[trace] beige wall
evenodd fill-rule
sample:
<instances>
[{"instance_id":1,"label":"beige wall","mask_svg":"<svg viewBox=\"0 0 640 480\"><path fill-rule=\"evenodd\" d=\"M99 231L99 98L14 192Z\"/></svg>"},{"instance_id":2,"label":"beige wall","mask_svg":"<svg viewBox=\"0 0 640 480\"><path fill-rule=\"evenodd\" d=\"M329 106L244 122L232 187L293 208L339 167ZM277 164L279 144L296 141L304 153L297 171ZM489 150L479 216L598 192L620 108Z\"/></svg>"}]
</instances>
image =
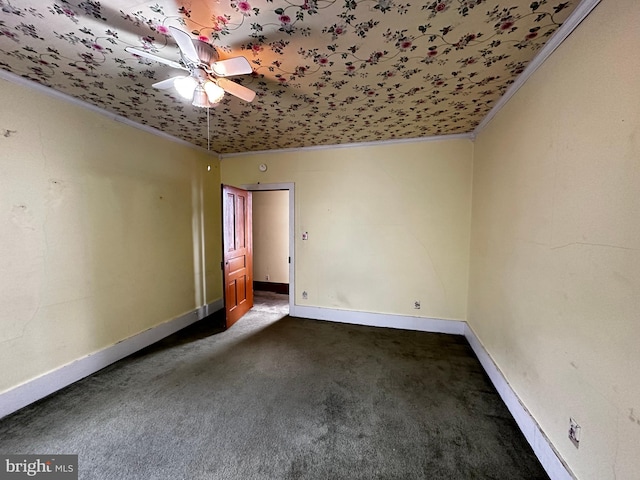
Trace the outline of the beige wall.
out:
<instances>
[{"instance_id":1,"label":"beige wall","mask_svg":"<svg viewBox=\"0 0 640 480\"><path fill-rule=\"evenodd\" d=\"M220 273L219 169L217 159L199 151L167 141L23 86L0 80L0 127L14 133L0 137L0 365L0 392L187 312L205 303L202 276L202 218L204 222L206 265L206 300L210 302L222 296ZM213 171L206 172L209 161Z\"/></svg>"},{"instance_id":2,"label":"beige wall","mask_svg":"<svg viewBox=\"0 0 640 480\"><path fill-rule=\"evenodd\" d=\"M635 0L604 0L537 72L478 137L475 143L469 309L469 322L515 390L580 480L640 479L640 249L640 54L640 3ZM580 448L576 450L567 437L569 417L573 417L583 426Z\"/></svg>"},{"instance_id":3,"label":"beige wall","mask_svg":"<svg viewBox=\"0 0 640 480\"><path fill-rule=\"evenodd\" d=\"M226 158L221 163L222 182L238 186L245 184L295 182L295 262L296 304L349 310L465 320L468 279L468 261L472 160L472 143L466 140L406 143L391 145L249 155ZM422 310L413 309L414 300L421 300ZM260 163L269 165L266 173L257 170ZM301 240L302 232L308 232L309 240ZM302 291L308 292L308 299L302 299Z\"/></svg>"},{"instance_id":4,"label":"beige wall","mask_svg":"<svg viewBox=\"0 0 640 480\"><path fill-rule=\"evenodd\" d=\"M254 281L289 284L289 191L256 191L252 193L253 233L253 267Z\"/></svg>"},{"instance_id":5,"label":"beige wall","mask_svg":"<svg viewBox=\"0 0 640 480\"><path fill-rule=\"evenodd\" d=\"M221 297L220 262L219 184L296 183L296 304L340 309L468 320L506 378L580 480L640 479L640 347L640 82L640 28L640 2L604 0L480 134L475 143L457 140L238 156L226 159L205 173L210 157L15 85L0 80L0 128L16 132L0 139L0 366L0 392L203 304L200 250L205 240L207 302ZM570 415L582 425L582 443L577 451L566 437ZM268 172L259 173L258 164L268 163ZM414 300L422 301L422 310L413 310Z\"/></svg>"}]
</instances>

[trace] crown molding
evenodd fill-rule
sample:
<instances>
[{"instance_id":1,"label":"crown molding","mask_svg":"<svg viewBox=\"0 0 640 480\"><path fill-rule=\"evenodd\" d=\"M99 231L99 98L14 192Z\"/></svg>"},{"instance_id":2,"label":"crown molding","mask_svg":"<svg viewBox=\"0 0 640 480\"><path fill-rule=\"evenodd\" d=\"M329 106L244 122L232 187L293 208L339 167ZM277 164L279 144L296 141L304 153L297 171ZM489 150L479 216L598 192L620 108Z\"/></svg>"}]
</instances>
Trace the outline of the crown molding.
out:
<instances>
[{"instance_id":1,"label":"crown molding","mask_svg":"<svg viewBox=\"0 0 640 480\"><path fill-rule=\"evenodd\" d=\"M0 69L0 78L25 87L30 88L47 95L91 111L107 117L112 120L146 132L173 142L199 151L216 157L220 159L218 152L208 150L169 134L150 126L139 123L120 115L115 114L104 109L54 89L32 80L2 69Z\"/></svg>"},{"instance_id":2,"label":"crown molding","mask_svg":"<svg viewBox=\"0 0 640 480\"><path fill-rule=\"evenodd\" d=\"M473 133L465 133L463 134L440 135L436 136L386 140L328 145L324 145L267 150L239 152L220 154L220 160L235 157L249 155L257 155L279 153L308 152L308 151L325 150L343 148L352 148L376 146L410 143L427 142L450 140L473 140Z\"/></svg>"},{"instance_id":3,"label":"crown molding","mask_svg":"<svg viewBox=\"0 0 640 480\"><path fill-rule=\"evenodd\" d=\"M224 154L202 148L184 140L147 125L142 124L51 88L32 80L4 70L0 69L0 78L38 91L53 97L87 109L116 121L168 140L213 156L220 160L247 155L260 155L270 153L280 153L303 152L341 148L351 148L390 145L408 143L462 139L474 141L479 133L484 129L504 106L548 58L580 24L602 0L582 0L573 12L529 64L473 131L469 133L389 140L292 148L228 153Z\"/></svg>"},{"instance_id":4,"label":"crown molding","mask_svg":"<svg viewBox=\"0 0 640 480\"><path fill-rule=\"evenodd\" d=\"M569 16L558 30L554 33L550 39L524 70L511 85L475 129L472 134L474 139L491 121L506 104L547 59L569 36L600 2L602 0L583 0Z\"/></svg>"}]
</instances>

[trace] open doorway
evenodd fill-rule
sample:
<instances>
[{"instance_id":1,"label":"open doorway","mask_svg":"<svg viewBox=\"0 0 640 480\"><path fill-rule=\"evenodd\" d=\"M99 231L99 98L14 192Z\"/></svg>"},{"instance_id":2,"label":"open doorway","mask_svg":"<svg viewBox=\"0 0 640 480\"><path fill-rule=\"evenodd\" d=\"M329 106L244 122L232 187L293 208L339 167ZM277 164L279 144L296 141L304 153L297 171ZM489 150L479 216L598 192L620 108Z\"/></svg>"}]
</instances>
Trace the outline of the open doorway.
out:
<instances>
[{"instance_id":1,"label":"open doorway","mask_svg":"<svg viewBox=\"0 0 640 480\"><path fill-rule=\"evenodd\" d=\"M285 295L289 295L289 263L288 226L289 218L288 191L282 190L252 191L253 203L253 245L254 291L266 291Z\"/></svg>"},{"instance_id":2,"label":"open doorway","mask_svg":"<svg viewBox=\"0 0 640 480\"><path fill-rule=\"evenodd\" d=\"M293 184L260 184L256 185L245 185L241 187L252 192L253 239L254 309L262 309L284 311L288 314L294 299L294 254L293 249L294 239L293 210L294 195Z\"/></svg>"}]
</instances>

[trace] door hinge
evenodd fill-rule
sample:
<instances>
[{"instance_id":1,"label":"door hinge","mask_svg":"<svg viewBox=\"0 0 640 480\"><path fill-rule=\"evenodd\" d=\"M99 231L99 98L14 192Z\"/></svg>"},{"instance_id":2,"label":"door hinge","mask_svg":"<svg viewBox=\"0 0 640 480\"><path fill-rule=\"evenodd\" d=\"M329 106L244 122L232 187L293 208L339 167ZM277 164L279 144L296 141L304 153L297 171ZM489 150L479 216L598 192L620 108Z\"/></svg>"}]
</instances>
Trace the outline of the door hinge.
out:
<instances>
[{"instance_id":1,"label":"door hinge","mask_svg":"<svg viewBox=\"0 0 640 480\"><path fill-rule=\"evenodd\" d=\"M224 263L222 260L220 263L221 270L224 270Z\"/></svg>"},{"instance_id":2,"label":"door hinge","mask_svg":"<svg viewBox=\"0 0 640 480\"><path fill-rule=\"evenodd\" d=\"M291 262L291 258L289 255L288 260L289 265Z\"/></svg>"}]
</instances>

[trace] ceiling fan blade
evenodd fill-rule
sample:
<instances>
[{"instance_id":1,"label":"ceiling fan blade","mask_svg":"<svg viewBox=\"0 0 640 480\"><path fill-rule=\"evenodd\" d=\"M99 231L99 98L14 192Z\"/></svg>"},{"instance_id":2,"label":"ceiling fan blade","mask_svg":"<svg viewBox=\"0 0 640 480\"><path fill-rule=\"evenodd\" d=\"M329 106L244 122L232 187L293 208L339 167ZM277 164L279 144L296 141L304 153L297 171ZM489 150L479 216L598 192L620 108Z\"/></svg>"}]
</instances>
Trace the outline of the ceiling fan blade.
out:
<instances>
[{"instance_id":1,"label":"ceiling fan blade","mask_svg":"<svg viewBox=\"0 0 640 480\"><path fill-rule=\"evenodd\" d=\"M256 94L253 90L250 89L232 81L224 78L221 78L217 80L218 85L227 92L247 102L251 102L255 98Z\"/></svg>"},{"instance_id":2,"label":"ceiling fan blade","mask_svg":"<svg viewBox=\"0 0 640 480\"><path fill-rule=\"evenodd\" d=\"M154 83L153 85L151 86L157 89L166 89L174 87L174 83L177 78L186 78L182 76L177 76L179 77L172 77L165 80Z\"/></svg>"},{"instance_id":3,"label":"ceiling fan blade","mask_svg":"<svg viewBox=\"0 0 640 480\"><path fill-rule=\"evenodd\" d=\"M212 63L211 67L215 75L221 77L249 74L253 71L249 62L244 56L239 56Z\"/></svg>"},{"instance_id":4,"label":"ceiling fan blade","mask_svg":"<svg viewBox=\"0 0 640 480\"><path fill-rule=\"evenodd\" d=\"M191 38L187 33L175 27L171 26L169 28L172 34L172 35L185 58L195 63L199 63L200 60Z\"/></svg>"},{"instance_id":5,"label":"ceiling fan blade","mask_svg":"<svg viewBox=\"0 0 640 480\"><path fill-rule=\"evenodd\" d=\"M184 66L177 62L163 58L151 53L131 47L126 47L125 50L126 51L133 54L137 56L143 57L161 63L165 64L173 68L187 70Z\"/></svg>"}]
</instances>

